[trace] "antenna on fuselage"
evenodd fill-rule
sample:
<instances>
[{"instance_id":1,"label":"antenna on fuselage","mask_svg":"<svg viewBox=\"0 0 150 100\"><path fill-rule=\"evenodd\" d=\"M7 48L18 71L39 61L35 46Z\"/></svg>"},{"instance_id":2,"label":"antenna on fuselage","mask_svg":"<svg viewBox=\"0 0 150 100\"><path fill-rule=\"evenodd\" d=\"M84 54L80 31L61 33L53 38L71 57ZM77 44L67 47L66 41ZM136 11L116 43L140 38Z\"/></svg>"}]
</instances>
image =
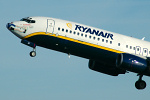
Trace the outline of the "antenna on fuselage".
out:
<instances>
[{"instance_id":1,"label":"antenna on fuselage","mask_svg":"<svg viewBox=\"0 0 150 100\"><path fill-rule=\"evenodd\" d=\"M68 53L68 58L70 58L70 53Z\"/></svg>"},{"instance_id":2,"label":"antenna on fuselage","mask_svg":"<svg viewBox=\"0 0 150 100\"><path fill-rule=\"evenodd\" d=\"M144 40L146 38L144 37L141 39Z\"/></svg>"}]
</instances>

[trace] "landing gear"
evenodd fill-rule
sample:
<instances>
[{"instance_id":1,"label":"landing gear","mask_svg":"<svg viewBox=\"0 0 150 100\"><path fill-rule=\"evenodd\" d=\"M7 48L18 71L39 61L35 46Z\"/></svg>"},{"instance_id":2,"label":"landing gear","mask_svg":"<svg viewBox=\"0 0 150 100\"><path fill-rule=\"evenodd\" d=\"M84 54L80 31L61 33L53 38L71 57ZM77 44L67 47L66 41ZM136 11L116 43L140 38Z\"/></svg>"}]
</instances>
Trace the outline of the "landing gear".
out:
<instances>
[{"instance_id":1,"label":"landing gear","mask_svg":"<svg viewBox=\"0 0 150 100\"><path fill-rule=\"evenodd\" d=\"M33 57L37 56L36 55L36 44L27 40L23 39L22 41L21 39L21 43L22 43L33 48L33 51L30 52L30 56Z\"/></svg>"},{"instance_id":2,"label":"landing gear","mask_svg":"<svg viewBox=\"0 0 150 100\"><path fill-rule=\"evenodd\" d=\"M135 86L138 90L141 90L146 88L146 82L142 80L143 75L139 75L139 79L140 80L136 81Z\"/></svg>"},{"instance_id":3,"label":"landing gear","mask_svg":"<svg viewBox=\"0 0 150 100\"><path fill-rule=\"evenodd\" d=\"M36 55L36 49L34 47L33 51L30 52L30 56L33 57L37 56Z\"/></svg>"}]
</instances>

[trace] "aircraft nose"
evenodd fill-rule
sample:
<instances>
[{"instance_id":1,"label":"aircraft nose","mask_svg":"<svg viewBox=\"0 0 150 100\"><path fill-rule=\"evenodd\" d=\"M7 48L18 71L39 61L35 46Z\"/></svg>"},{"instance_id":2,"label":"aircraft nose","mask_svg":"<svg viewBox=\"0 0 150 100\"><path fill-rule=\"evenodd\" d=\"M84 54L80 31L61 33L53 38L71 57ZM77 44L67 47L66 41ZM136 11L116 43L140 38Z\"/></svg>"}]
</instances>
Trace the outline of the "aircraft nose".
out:
<instances>
[{"instance_id":1,"label":"aircraft nose","mask_svg":"<svg viewBox=\"0 0 150 100\"><path fill-rule=\"evenodd\" d=\"M8 23L7 22L6 26L9 30L10 24L11 23Z\"/></svg>"},{"instance_id":2,"label":"aircraft nose","mask_svg":"<svg viewBox=\"0 0 150 100\"><path fill-rule=\"evenodd\" d=\"M23 24L18 21L14 22L11 22L6 24L6 28L11 32L18 37L22 39L26 34L25 34L27 30L25 26L24 28L22 25Z\"/></svg>"},{"instance_id":3,"label":"aircraft nose","mask_svg":"<svg viewBox=\"0 0 150 100\"><path fill-rule=\"evenodd\" d=\"M11 23L7 23L6 25L7 29L12 30L13 30L15 29L11 26L15 26L12 22Z\"/></svg>"}]
</instances>

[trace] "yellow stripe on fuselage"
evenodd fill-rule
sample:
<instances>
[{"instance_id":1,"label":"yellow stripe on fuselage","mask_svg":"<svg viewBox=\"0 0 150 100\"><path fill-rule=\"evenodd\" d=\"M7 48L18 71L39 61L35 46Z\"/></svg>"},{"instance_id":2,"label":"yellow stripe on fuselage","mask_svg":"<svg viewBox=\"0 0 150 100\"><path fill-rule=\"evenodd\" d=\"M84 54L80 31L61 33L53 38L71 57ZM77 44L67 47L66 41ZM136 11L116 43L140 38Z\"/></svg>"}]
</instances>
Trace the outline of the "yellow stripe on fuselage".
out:
<instances>
[{"instance_id":1,"label":"yellow stripe on fuselage","mask_svg":"<svg viewBox=\"0 0 150 100\"><path fill-rule=\"evenodd\" d=\"M57 37L55 34L42 32L35 32L37 33L33 33L28 35L23 38L24 39L26 39L33 36L38 35L45 35L55 37L66 40L78 43L82 44L93 47L98 48L109 51L117 53L124 53L124 52L116 50L109 48L97 45L90 43L85 42L77 40L67 37L59 35Z\"/></svg>"}]
</instances>

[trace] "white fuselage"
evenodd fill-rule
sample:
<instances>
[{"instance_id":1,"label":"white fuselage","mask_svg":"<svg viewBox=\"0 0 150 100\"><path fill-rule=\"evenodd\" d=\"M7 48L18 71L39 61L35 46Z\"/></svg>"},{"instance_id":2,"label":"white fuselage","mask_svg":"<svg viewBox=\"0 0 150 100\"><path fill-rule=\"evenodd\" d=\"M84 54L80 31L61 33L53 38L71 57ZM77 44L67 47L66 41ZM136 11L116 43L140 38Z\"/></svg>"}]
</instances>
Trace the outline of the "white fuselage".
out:
<instances>
[{"instance_id":1,"label":"white fuselage","mask_svg":"<svg viewBox=\"0 0 150 100\"><path fill-rule=\"evenodd\" d=\"M101 48L105 47L104 49L109 51L113 51L119 53L128 53L142 56L147 57L145 56L150 56L150 47L149 42L131 37L108 31L92 27L84 25L77 23L72 22L58 19L54 18L44 17L30 17L37 22L33 23L28 23L24 21L20 21L14 22L13 23L15 26L13 31L12 32L20 38L23 39L27 38L38 32L42 32L42 34L49 35L54 34L59 37L60 36L67 37L71 39L82 41L86 43L95 44L93 45L101 46ZM26 32L24 34L23 32L26 28Z\"/></svg>"}]
</instances>

